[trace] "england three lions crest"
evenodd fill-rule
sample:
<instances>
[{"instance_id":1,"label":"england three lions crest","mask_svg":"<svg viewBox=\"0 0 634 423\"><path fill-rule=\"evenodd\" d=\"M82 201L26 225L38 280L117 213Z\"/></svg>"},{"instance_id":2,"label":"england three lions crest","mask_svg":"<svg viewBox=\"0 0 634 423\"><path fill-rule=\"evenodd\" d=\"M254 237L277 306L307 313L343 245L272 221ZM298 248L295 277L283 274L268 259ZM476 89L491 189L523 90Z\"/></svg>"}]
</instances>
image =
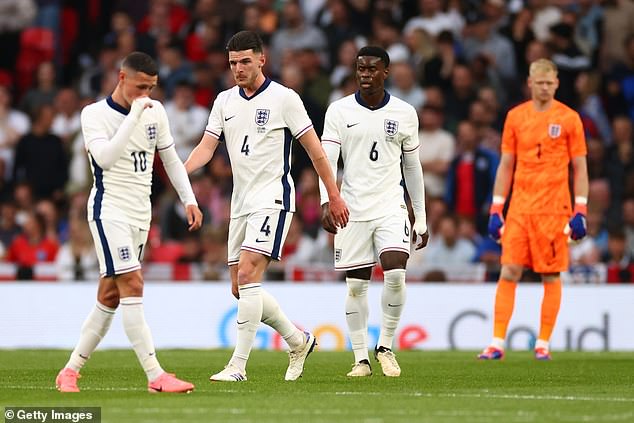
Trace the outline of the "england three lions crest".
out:
<instances>
[{"instance_id":1,"label":"england three lions crest","mask_svg":"<svg viewBox=\"0 0 634 423\"><path fill-rule=\"evenodd\" d=\"M561 125L557 124L549 124L548 129L548 135L552 138L558 138L561 134Z\"/></svg>"},{"instance_id":2,"label":"england three lions crest","mask_svg":"<svg viewBox=\"0 0 634 423\"><path fill-rule=\"evenodd\" d=\"M384 119L384 127L385 133L389 136L394 136L398 131L398 125L399 125L398 121L388 119Z\"/></svg>"},{"instance_id":3,"label":"england three lions crest","mask_svg":"<svg viewBox=\"0 0 634 423\"><path fill-rule=\"evenodd\" d=\"M157 138L157 125L156 123L153 123L145 125L146 131L146 137L150 146L151 147L152 147L156 144Z\"/></svg>"},{"instance_id":4,"label":"england three lions crest","mask_svg":"<svg viewBox=\"0 0 634 423\"><path fill-rule=\"evenodd\" d=\"M270 114L270 110L268 109L256 109L255 116L255 123L259 126L263 126L268 122Z\"/></svg>"}]
</instances>

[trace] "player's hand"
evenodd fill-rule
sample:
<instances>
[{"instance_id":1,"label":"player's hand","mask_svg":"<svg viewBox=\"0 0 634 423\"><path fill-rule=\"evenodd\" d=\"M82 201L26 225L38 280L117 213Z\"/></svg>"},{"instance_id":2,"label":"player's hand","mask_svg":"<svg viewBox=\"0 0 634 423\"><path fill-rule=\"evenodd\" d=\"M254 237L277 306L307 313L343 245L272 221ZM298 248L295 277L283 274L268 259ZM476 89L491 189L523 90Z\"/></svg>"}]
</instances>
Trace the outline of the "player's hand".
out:
<instances>
[{"instance_id":1,"label":"player's hand","mask_svg":"<svg viewBox=\"0 0 634 423\"><path fill-rule=\"evenodd\" d=\"M333 198L331 196L329 203L329 209L332 221L338 227L342 228L346 226L348 222L349 218L349 211L344 201L341 196L337 196Z\"/></svg>"},{"instance_id":2,"label":"player's hand","mask_svg":"<svg viewBox=\"0 0 634 423\"><path fill-rule=\"evenodd\" d=\"M322 213L321 214L321 220L322 226L327 232L335 234L337 233L337 227L332 218L329 207L329 203L324 203L321 208Z\"/></svg>"},{"instance_id":3,"label":"player's hand","mask_svg":"<svg viewBox=\"0 0 634 423\"><path fill-rule=\"evenodd\" d=\"M582 239L586 236L587 232L587 225L586 221L587 207L586 205L575 205L575 208L573 212L573 217L569 221L564 230L564 234L569 235L570 239L574 241L578 241Z\"/></svg>"},{"instance_id":4,"label":"player's hand","mask_svg":"<svg viewBox=\"0 0 634 423\"><path fill-rule=\"evenodd\" d=\"M426 223L424 222L421 223L415 222L413 226L412 234L413 238L412 241L415 245L415 251L423 248L428 244L429 238L429 232ZM420 234L420 240L418 239Z\"/></svg>"},{"instance_id":5,"label":"player's hand","mask_svg":"<svg viewBox=\"0 0 634 423\"><path fill-rule=\"evenodd\" d=\"M188 229L190 232L199 229L202 225L203 217L201 212L198 206L192 204L186 205L186 211L187 219L189 227Z\"/></svg>"},{"instance_id":6,"label":"player's hand","mask_svg":"<svg viewBox=\"0 0 634 423\"><path fill-rule=\"evenodd\" d=\"M492 204L490 210L490 215L488 225L488 234L490 238L499 243L504 230L505 223L504 225L503 211L504 203L499 204Z\"/></svg>"},{"instance_id":7,"label":"player's hand","mask_svg":"<svg viewBox=\"0 0 634 423\"><path fill-rule=\"evenodd\" d=\"M138 120L145 109L154 107L153 106L152 100L146 96L136 98L131 105L130 113L134 118Z\"/></svg>"}]
</instances>

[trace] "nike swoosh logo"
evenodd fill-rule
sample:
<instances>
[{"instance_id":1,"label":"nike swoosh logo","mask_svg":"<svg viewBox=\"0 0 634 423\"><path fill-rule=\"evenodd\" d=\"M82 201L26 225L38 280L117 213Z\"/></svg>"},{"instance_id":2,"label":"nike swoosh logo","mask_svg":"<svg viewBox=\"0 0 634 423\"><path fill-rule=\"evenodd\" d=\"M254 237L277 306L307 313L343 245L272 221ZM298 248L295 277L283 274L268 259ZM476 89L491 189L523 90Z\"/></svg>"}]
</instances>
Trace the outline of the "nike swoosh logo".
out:
<instances>
[{"instance_id":1,"label":"nike swoosh logo","mask_svg":"<svg viewBox=\"0 0 634 423\"><path fill-rule=\"evenodd\" d=\"M78 354L81 358L87 360L88 358L88 357L81 354Z\"/></svg>"},{"instance_id":2,"label":"nike swoosh logo","mask_svg":"<svg viewBox=\"0 0 634 423\"><path fill-rule=\"evenodd\" d=\"M345 314L347 315L356 314L359 312L346 312Z\"/></svg>"},{"instance_id":3,"label":"nike swoosh logo","mask_svg":"<svg viewBox=\"0 0 634 423\"><path fill-rule=\"evenodd\" d=\"M267 240L262 240L256 239L255 241L258 243L267 242Z\"/></svg>"},{"instance_id":4,"label":"nike swoosh logo","mask_svg":"<svg viewBox=\"0 0 634 423\"><path fill-rule=\"evenodd\" d=\"M155 352L151 352L153 353L149 353L149 356L154 356L155 354Z\"/></svg>"},{"instance_id":5,"label":"nike swoosh logo","mask_svg":"<svg viewBox=\"0 0 634 423\"><path fill-rule=\"evenodd\" d=\"M237 322L238 325L242 325L249 322L249 320L247 320L242 322L238 321Z\"/></svg>"},{"instance_id":6,"label":"nike swoosh logo","mask_svg":"<svg viewBox=\"0 0 634 423\"><path fill-rule=\"evenodd\" d=\"M392 304L388 303L388 307L399 307L403 305L401 304Z\"/></svg>"},{"instance_id":7,"label":"nike swoosh logo","mask_svg":"<svg viewBox=\"0 0 634 423\"><path fill-rule=\"evenodd\" d=\"M358 123L348 124L347 123L347 128L350 128L359 124L361 122L356 122Z\"/></svg>"},{"instance_id":8,"label":"nike swoosh logo","mask_svg":"<svg viewBox=\"0 0 634 423\"><path fill-rule=\"evenodd\" d=\"M228 121L236 116L237 115L232 115L234 116L226 117L223 119L226 121Z\"/></svg>"}]
</instances>

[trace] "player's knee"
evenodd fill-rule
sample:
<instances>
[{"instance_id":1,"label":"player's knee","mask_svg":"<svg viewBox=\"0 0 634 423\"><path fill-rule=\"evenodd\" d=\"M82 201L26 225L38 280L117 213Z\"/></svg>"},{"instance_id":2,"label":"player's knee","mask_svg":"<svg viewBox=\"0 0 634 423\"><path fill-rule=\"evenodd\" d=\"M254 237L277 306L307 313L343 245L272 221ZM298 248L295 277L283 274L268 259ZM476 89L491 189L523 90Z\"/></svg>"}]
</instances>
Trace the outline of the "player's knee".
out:
<instances>
[{"instance_id":1,"label":"player's knee","mask_svg":"<svg viewBox=\"0 0 634 423\"><path fill-rule=\"evenodd\" d=\"M255 268L251 266L246 265L239 267L237 276L238 280L238 285L243 285L255 282Z\"/></svg>"},{"instance_id":2,"label":"player's knee","mask_svg":"<svg viewBox=\"0 0 634 423\"><path fill-rule=\"evenodd\" d=\"M384 287L393 291L399 291L405 289L405 277L406 273L404 269L391 269L393 270L384 271Z\"/></svg>"},{"instance_id":3,"label":"player's knee","mask_svg":"<svg viewBox=\"0 0 634 423\"><path fill-rule=\"evenodd\" d=\"M354 297L358 297L367 295L368 285L368 281L362 280L352 279L347 280L348 291L348 295Z\"/></svg>"},{"instance_id":4,"label":"player's knee","mask_svg":"<svg viewBox=\"0 0 634 423\"><path fill-rule=\"evenodd\" d=\"M520 280L523 270L522 266L516 265L503 265L501 271L500 275L502 279L516 282Z\"/></svg>"},{"instance_id":5,"label":"player's knee","mask_svg":"<svg viewBox=\"0 0 634 423\"><path fill-rule=\"evenodd\" d=\"M104 292L99 292L97 297L97 301L103 305L107 307L113 308L117 308L119 304L119 293L115 290Z\"/></svg>"}]
</instances>

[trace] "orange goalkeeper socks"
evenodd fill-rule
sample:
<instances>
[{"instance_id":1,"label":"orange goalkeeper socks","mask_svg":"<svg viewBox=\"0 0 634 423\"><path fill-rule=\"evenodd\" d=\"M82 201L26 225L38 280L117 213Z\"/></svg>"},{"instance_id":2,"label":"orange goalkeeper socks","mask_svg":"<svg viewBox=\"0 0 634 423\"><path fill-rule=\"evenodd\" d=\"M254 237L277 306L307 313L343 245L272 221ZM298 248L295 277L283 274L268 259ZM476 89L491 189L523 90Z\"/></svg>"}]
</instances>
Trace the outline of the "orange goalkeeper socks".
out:
<instances>
[{"instance_id":1,"label":"orange goalkeeper socks","mask_svg":"<svg viewBox=\"0 0 634 423\"><path fill-rule=\"evenodd\" d=\"M514 308L515 294L517 282L501 279L498 282L496 292L494 312L494 338L505 339L507 330Z\"/></svg>"},{"instance_id":2,"label":"orange goalkeeper socks","mask_svg":"<svg viewBox=\"0 0 634 423\"><path fill-rule=\"evenodd\" d=\"M548 342L549 341L555 325L560 307L562 289L561 280L558 278L551 281L543 283L544 287L544 292L541 309L541 321L538 339Z\"/></svg>"}]
</instances>

